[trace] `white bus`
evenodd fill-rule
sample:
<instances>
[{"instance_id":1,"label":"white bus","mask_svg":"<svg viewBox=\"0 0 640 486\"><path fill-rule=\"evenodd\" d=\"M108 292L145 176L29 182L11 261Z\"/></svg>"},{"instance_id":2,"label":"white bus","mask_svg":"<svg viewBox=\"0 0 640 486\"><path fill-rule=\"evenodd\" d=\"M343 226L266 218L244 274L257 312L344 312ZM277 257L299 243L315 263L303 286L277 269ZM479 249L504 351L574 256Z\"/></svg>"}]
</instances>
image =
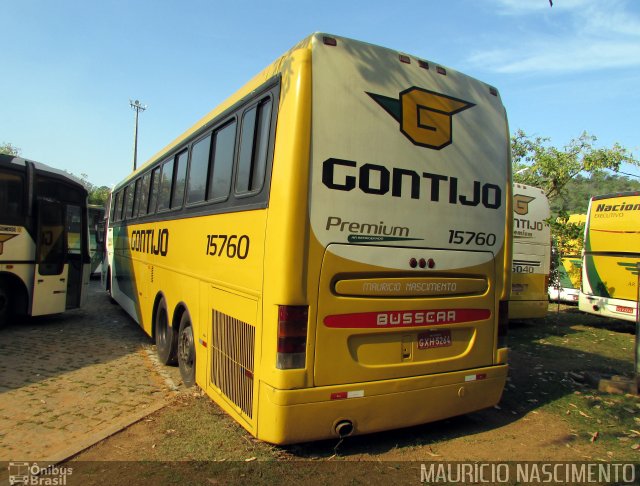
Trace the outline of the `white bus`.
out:
<instances>
[{"instance_id":1,"label":"white bus","mask_svg":"<svg viewBox=\"0 0 640 486\"><path fill-rule=\"evenodd\" d=\"M513 191L513 259L511 293L509 307L509 319L519 319L540 318L546 316L548 307L548 289L551 258L551 241L550 230L547 220L550 216L550 209L548 200L543 190L535 187L521 184L513 184Z\"/></svg>"},{"instance_id":2,"label":"white bus","mask_svg":"<svg viewBox=\"0 0 640 486\"><path fill-rule=\"evenodd\" d=\"M87 192L80 182L68 174L40 163L18 157L0 154L0 327L8 323L13 314L35 316L59 313L82 305L90 271L88 247Z\"/></svg>"}]
</instances>

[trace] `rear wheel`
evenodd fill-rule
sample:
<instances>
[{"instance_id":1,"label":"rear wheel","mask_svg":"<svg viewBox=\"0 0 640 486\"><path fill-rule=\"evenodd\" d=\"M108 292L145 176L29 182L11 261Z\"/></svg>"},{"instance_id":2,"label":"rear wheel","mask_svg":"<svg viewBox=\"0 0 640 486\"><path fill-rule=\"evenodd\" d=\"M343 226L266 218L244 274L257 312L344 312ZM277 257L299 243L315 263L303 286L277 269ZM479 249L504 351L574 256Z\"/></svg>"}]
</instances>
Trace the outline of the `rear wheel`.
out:
<instances>
[{"instance_id":1,"label":"rear wheel","mask_svg":"<svg viewBox=\"0 0 640 486\"><path fill-rule=\"evenodd\" d=\"M167 365L174 365L176 362L177 335L169 324L168 314L164 299L160 301L156 310L154 334L158 357L161 363Z\"/></svg>"},{"instance_id":2,"label":"rear wheel","mask_svg":"<svg viewBox=\"0 0 640 486\"><path fill-rule=\"evenodd\" d=\"M186 311L182 316L180 326L178 341L178 362L182 380L186 387L192 387L195 383L195 350L193 330L189 315Z\"/></svg>"},{"instance_id":3,"label":"rear wheel","mask_svg":"<svg viewBox=\"0 0 640 486\"><path fill-rule=\"evenodd\" d=\"M9 292L7 288L4 283L0 283L0 328L1 328L7 325L11 314L10 299Z\"/></svg>"}]
</instances>

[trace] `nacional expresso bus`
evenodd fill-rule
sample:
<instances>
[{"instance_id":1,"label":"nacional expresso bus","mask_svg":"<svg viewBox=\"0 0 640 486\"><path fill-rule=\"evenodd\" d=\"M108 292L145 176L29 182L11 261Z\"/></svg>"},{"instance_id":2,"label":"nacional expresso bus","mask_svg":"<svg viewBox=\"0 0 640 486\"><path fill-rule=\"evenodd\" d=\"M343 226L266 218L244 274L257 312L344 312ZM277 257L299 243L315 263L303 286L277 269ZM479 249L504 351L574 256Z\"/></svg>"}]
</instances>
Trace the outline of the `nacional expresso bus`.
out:
<instances>
[{"instance_id":1,"label":"nacional expresso bus","mask_svg":"<svg viewBox=\"0 0 640 486\"><path fill-rule=\"evenodd\" d=\"M499 402L507 374L506 324L510 285L512 221L509 132L504 108L497 90L453 69L400 52L336 36L317 33L303 40L116 186L113 191L107 239L107 281L112 296L154 340L163 363L178 362L185 384L195 383L258 439L280 444L359 434L424 423L492 406Z\"/></svg>"},{"instance_id":2,"label":"nacional expresso bus","mask_svg":"<svg viewBox=\"0 0 640 486\"><path fill-rule=\"evenodd\" d=\"M640 257L640 191L593 196L590 201L585 228L581 289L579 295L579 307L581 311L597 315L631 321L638 319L638 300L640 296L638 289Z\"/></svg>"},{"instance_id":3,"label":"nacional expresso bus","mask_svg":"<svg viewBox=\"0 0 640 486\"><path fill-rule=\"evenodd\" d=\"M43 164L15 156L0 154L0 327L8 323L14 315L38 316L58 313L80 306L84 300L89 274L87 207L87 191L78 180L66 173Z\"/></svg>"}]
</instances>

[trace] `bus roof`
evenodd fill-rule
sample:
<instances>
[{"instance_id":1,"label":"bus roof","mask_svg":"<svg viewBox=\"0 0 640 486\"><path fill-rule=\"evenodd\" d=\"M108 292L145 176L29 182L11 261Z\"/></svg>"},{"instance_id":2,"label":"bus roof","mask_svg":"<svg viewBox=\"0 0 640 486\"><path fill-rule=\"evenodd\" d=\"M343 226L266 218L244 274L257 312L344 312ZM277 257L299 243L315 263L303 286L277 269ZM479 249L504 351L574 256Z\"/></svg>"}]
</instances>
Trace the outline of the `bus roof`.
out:
<instances>
[{"instance_id":1,"label":"bus roof","mask_svg":"<svg viewBox=\"0 0 640 486\"><path fill-rule=\"evenodd\" d=\"M636 196L640 195L640 191L627 191L625 192L614 193L592 196L591 199L592 201L622 197Z\"/></svg>"},{"instance_id":2,"label":"bus roof","mask_svg":"<svg viewBox=\"0 0 640 486\"><path fill-rule=\"evenodd\" d=\"M370 47L377 50L391 52L398 56L403 56L407 53L385 47L336 35L319 32L315 32L299 42L258 73L243 86L208 113L175 139L152 156L112 188L114 192L141 174L151 165L161 159L168 156L185 141L203 131L215 120L226 112L232 111L234 107L253 95L253 91L275 76L285 71L285 61L295 50L310 48L316 43L323 43L328 39L336 41L346 41ZM451 74L455 73L460 76L484 86L498 97L497 89L481 81L459 72L444 65L416 57L412 55L413 60L421 61L425 65L431 64L433 69L437 67Z\"/></svg>"},{"instance_id":3,"label":"bus roof","mask_svg":"<svg viewBox=\"0 0 640 486\"><path fill-rule=\"evenodd\" d=\"M20 157L6 154L0 154L0 167L12 168L26 172L27 162L33 165L34 169L39 173L79 186L86 192L86 189L79 178L73 175L64 171L54 168L43 163Z\"/></svg>"}]
</instances>

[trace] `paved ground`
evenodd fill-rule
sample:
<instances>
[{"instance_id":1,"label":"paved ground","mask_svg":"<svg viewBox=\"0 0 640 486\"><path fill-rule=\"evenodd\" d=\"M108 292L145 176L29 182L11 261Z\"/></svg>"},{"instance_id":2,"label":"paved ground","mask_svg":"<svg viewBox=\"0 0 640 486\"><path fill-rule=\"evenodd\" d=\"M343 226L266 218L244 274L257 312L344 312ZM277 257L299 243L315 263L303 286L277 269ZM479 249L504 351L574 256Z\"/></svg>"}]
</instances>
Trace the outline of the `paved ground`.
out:
<instances>
[{"instance_id":1,"label":"paved ground","mask_svg":"<svg viewBox=\"0 0 640 486\"><path fill-rule=\"evenodd\" d=\"M54 316L35 318L19 323L15 323L0 331L0 461L30 461L57 462L76 453L166 405L177 392L180 383L178 368L163 367L156 360L151 340L119 306L111 304L107 295L100 288L99 281L91 281L87 304L81 309Z\"/></svg>"}]
</instances>

